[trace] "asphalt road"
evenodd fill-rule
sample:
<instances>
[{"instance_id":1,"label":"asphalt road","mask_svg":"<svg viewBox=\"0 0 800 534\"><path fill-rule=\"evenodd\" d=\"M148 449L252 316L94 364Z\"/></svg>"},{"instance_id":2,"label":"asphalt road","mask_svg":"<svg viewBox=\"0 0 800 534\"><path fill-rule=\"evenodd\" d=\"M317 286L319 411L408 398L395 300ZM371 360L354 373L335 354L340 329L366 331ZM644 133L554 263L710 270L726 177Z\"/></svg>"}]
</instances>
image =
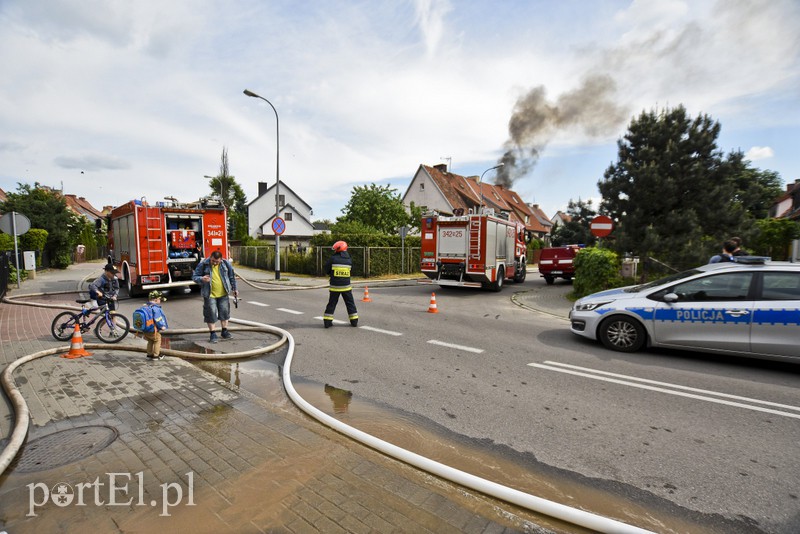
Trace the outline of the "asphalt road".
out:
<instances>
[{"instance_id":1,"label":"asphalt road","mask_svg":"<svg viewBox=\"0 0 800 534\"><path fill-rule=\"evenodd\" d=\"M548 484L593 488L593 495L607 495L612 508L633 504L664 518L664 531L680 531L679 518L685 519L688 530L727 532L800 532L800 456L800 366L672 351L652 351L630 355L612 352L570 333L566 320L520 308L511 302L511 294L520 290L550 291L541 279L531 279L521 285L509 285L500 293L416 285L397 287L370 287L371 303L360 302L363 290L355 290L361 320L358 329L348 326L342 301L335 314L342 323L323 330L321 318L328 290L263 292L241 285L241 302L234 316L273 324L293 332L297 345L292 373L298 377L352 392L352 396L417 418L433 427L478 445L486 454L501 456L523 469L547 474ZM200 316L198 296L184 295L170 300L168 312ZM439 314L427 313L431 291L435 289Z\"/></svg>"}]
</instances>

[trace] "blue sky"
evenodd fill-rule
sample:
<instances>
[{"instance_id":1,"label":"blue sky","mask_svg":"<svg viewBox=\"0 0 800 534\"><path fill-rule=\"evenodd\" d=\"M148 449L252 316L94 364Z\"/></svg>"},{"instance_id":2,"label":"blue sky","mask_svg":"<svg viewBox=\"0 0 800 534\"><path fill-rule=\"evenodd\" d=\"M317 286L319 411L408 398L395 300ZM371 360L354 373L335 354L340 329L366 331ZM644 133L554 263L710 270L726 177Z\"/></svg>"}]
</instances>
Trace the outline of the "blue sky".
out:
<instances>
[{"instance_id":1,"label":"blue sky","mask_svg":"<svg viewBox=\"0 0 800 534\"><path fill-rule=\"evenodd\" d=\"M167 2L144 0L0 0L0 189L15 191L17 182L38 182L84 196L95 206L117 205L133 198L193 200L209 192L204 175L217 175L222 148L227 146L230 170L252 201L259 181L275 182L276 117L266 103L243 95L245 87L272 101L280 117L280 178L314 207L314 219L336 219L355 185L390 184L402 194L420 163L435 165L450 157L454 173L477 176L500 160L512 139L540 151L538 161L513 171L513 189L551 215L573 199L598 199L597 182L616 157L616 142L639 112L684 104L690 115L707 114L722 124L719 149L745 151L755 167L777 171L786 183L800 178L800 4L794 0L510 1L321 1L201 0ZM521 138L508 130L512 116L526 123ZM527 96L531 106L521 111L516 103Z\"/></svg>"}]
</instances>

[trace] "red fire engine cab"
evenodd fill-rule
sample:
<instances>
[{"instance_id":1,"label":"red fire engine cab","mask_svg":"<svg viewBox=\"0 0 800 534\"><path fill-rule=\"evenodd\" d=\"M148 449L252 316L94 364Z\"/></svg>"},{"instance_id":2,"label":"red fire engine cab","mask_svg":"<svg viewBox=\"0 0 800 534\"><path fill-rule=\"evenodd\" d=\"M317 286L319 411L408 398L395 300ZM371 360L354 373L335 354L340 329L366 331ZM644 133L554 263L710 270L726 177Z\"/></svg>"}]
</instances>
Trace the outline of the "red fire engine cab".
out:
<instances>
[{"instance_id":1,"label":"red fire engine cab","mask_svg":"<svg viewBox=\"0 0 800 534\"><path fill-rule=\"evenodd\" d=\"M500 291L505 281L524 282L526 275L526 245L523 225L509 220L503 215L498 216L489 210L483 210L479 213L470 213L466 215L443 216L435 213L424 215L421 222L421 270L431 282L444 286L475 286Z\"/></svg>"},{"instance_id":2,"label":"red fire engine cab","mask_svg":"<svg viewBox=\"0 0 800 534\"><path fill-rule=\"evenodd\" d=\"M192 280L193 270L200 261L217 249L227 258L227 214L223 205L215 200L204 199L190 204L181 204L171 198L169 203L159 202L152 206L143 200L134 200L115 208L110 214L108 239L110 251L109 260L119 271L130 296L137 296L154 289L188 286L194 289L199 288Z\"/></svg>"}]
</instances>

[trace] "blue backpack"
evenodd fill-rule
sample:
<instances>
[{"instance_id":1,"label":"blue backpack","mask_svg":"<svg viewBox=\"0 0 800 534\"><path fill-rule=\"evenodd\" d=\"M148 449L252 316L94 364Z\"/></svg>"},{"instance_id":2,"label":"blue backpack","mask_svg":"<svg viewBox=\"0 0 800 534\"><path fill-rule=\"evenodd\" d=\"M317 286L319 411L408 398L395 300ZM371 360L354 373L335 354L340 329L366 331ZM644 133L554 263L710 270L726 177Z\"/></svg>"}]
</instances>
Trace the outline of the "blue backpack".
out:
<instances>
[{"instance_id":1,"label":"blue backpack","mask_svg":"<svg viewBox=\"0 0 800 534\"><path fill-rule=\"evenodd\" d=\"M153 311L149 305L145 305L133 311L133 319L132 326L134 330L144 333L151 333L155 331L155 323Z\"/></svg>"}]
</instances>

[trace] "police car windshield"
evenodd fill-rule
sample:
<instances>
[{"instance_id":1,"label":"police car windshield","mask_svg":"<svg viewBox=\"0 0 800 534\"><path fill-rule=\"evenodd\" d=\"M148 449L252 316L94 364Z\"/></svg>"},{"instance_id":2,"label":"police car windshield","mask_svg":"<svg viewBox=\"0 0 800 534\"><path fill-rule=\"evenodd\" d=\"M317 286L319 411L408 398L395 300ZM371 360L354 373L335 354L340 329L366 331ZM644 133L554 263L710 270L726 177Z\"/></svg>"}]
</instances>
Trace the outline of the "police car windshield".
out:
<instances>
[{"instance_id":1,"label":"police car windshield","mask_svg":"<svg viewBox=\"0 0 800 534\"><path fill-rule=\"evenodd\" d=\"M636 286L632 286L624 290L627 292L635 293L678 281L703 272L697 269L692 269L664 277L646 284Z\"/></svg>"}]
</instances>

